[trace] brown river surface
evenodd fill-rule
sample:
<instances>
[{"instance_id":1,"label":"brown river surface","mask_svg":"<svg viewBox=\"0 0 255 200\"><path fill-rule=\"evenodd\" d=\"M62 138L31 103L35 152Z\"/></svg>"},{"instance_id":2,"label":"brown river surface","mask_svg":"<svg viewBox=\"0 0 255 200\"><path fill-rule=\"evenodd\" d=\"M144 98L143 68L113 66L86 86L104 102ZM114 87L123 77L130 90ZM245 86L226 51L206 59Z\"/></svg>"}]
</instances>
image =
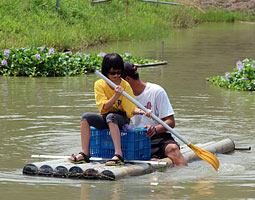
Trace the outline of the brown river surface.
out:
<instances>
[{"instance_id":1,"label":"brown river surface","mask_svg":"<svg viewBox=\"0 0 255 200\"><path fill-rule=\"evenodd\" d=\"M137 42L124 42L107 45L88 50L91 52L111 52L128 53L145 58L164 59L169 63L164 66L138 69L142 80L158 83L165 88L175 110L176 124L176 130L193 143L203 143L230 138L235 142L237 147L252 147L252 151L238 151L229 155L216 155L221 163L218 173L205 161L190 163L188 168L172 168L164 172L159 172L137 177L128 177L114 182L106 181L78 180L26 176L22 175L22 169L25 164L38 161L38 159L30 158L32 154L69 155L80 151L80 116L87 111L98 112L94 101L93 84L98 78L95 74L73 77L49 78L0 77L0 126L1 130L0 145L0 200L38 200L59 199L63 200L80 199L111 199L115 200L122 199L255 199L255 158L254 154L255 134L255 93L229 90L210 86L205 78L216 75L221 75L233 69L237 60L247 58L255 58L255 24L205 24L191 29L175 31L169 38L164 38L165 48L163 53L160 40Z\"/></svg>"}]
</instances>

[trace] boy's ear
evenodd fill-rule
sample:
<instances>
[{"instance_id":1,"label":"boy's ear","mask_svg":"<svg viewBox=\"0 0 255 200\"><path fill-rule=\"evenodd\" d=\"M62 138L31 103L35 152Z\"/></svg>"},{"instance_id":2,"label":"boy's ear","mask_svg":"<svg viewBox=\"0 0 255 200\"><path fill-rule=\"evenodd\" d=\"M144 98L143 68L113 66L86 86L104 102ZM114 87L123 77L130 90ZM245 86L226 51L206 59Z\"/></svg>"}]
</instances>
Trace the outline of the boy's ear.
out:
<instances>
[{"instance_id":1,"label":"boy's ear","mask_svg":"<svg viewBox=\"0 0 255 200\"><path fill-rule=\"evenodd\" d=\"M129 82L130 81L130 77L128 76L126 76L125 80Z\"/></svg>"}]
</instances>

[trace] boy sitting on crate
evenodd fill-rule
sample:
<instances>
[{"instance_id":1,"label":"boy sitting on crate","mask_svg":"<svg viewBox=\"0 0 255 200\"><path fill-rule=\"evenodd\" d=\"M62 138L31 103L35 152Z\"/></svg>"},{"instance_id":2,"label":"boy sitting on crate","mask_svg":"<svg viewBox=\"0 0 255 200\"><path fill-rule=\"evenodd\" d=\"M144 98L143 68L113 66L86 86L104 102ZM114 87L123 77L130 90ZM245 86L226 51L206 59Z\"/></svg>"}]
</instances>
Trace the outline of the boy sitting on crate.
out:
<instances>
[{"instance_id":1,"label":"boy sitting on crate","mask_svg":"<svg viewBox=\"0 0 255 200\"><path fill-rule=\"evenodd\" d=\"M123 78L129 83L133 90L136 100L138 101L158 117L164 121L168 125L173 129L175 125L174 112L169 100L167 94L164 89L160 86L156 84L142 82L139 78L136 66L128 62L124 62L124 69ZM187 163L180 151L179 146L170 133L160 124L152 119L142 115L137 115L131 118L135 126L143 126L147 128L147 135L151 140L151 152L152 158L164 158L168 157L172 160L175 166L187 166Z\"/></svg>"},{"instance_id":2,"label":"boy sitting on crate","mask_svg":"<svg viewBox=\"0 0 255 200\"><path fill-rule=\"evenodd\" d=\"M81 136L82 150L78 155L73 155L68 159L72 162L76 164L85 163L90 163L90 154L89 150L90 138L91 134L90 125L98 129L110 129L110 133L114 144L115 152L111 160L107 161L105 165L109 166L124 165L124 160L121 148L120 133L120 129L125 125L130 123L130 119L133 115L142 114L150 115L150 113L146 113L135 106L135 105L122 95L123 90L133 97L134 97L132 90L130 86L121 76L124 70L124 64L121 56L115 53L104 55L102 66L102 74L105 76L117 85L117 87L113 88L109 85L102 79L96 81L94 86L96 103L101 114L90 113L86 113L82 116L81 125Z\"/></svg>"}]
</instances>

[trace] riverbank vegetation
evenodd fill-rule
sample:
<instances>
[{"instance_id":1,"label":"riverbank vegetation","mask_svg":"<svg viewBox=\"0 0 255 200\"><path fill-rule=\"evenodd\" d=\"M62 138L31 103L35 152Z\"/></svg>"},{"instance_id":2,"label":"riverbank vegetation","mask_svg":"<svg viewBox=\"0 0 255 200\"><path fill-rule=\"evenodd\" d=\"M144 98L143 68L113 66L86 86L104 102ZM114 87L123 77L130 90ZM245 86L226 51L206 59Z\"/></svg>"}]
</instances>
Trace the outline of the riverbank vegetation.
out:
<instances>
[{"instance_id":1,"label":"riverbank vegetation","mask_svg":"<svg viewBox=\"0 0 255 200\"><path fill-rule=\"evenodd\" d=\"M74 51L84 52L87 47L108 42L122 40L144 40L163 37L169 34L173 28L182 28L191 27L197 24L205 22L233 22L237 20L254 21L255 16L219 10L209 10L204 13L190 6L177 6L161 4L156 4L141 2L137 0L129 0L129 6L126 5L127 0L114 0L104 3L91 4L91 0L60 0L60 5L57 11L55 5L57 0L1 0L0 3L0 49L6 49L13 48L17 49L26 47L33 48L44 46L53 47L59 51L71 50Z\"/></svg>"},{"instance_id":2,"label":"riverbank vegetation","mask_svg":"<svg viewBox=\"0 0 255 200\"><path fill-rule=\"evenodd\" d=\"M91 46L114 41L133 40L144 40L160 38L164 37L170 34L172 29L192 27L203 22L224 22L247 21L255 21L255 16L250 14L245 14L214 9L204 12L192 6L180 6L148 3L135 0L130 0L127 7L127 0L113 0L103 3L91 4L91 0L61 0L59 8L56 10L56 0L0 0L0 7L0 74L13 76L68 76L91 72L100 67L101 63L102 55L86 55L86 49ZM125 61L131 61L137 63L155 62L121 54ZM210 79L214 84L223 85L223 79L230 80L222 77ZM230 88L235 87L230 84ZM243 86L242 89L249 87ZM251 89L254 88L254 83Z\"/></svg>"},{"instance_id":3,"label":"riverbank vegetation","mask_svg":"<svg viewBox=\"0 0 255 200\"><path fill-rule=\"evenodd\" d=\"M229 89L233 89L245 91L255 91L255 60L249 59L245 59L242 61L237 61L236 66L233 70L232 72L226 72L225 75L221 76L215 76L207 79L212 83L212 84L217 86L224 87Z\"/></svg>"},{"instance_id":4,"label":"riverbank vegetation","mask_svg":"<svg viewBox=\"0 0 255 200\"><path fill-rule=\"evenodd\" d=\"M10 49L0 50L0 75L11 76L19 76L42 77L71 76L93 72L97 69L101 69L101 65L103 58L105 54L104 52L97 54L73 53L71 51L67 52L58 52L53 48L40 47L38 48L30 48ZM143 64L156 63L161 61L150 59L142 59L138 57L135 57L127 53L121 54L124 61L131 62L138 65Z\"/></svg>"}]
</instances>

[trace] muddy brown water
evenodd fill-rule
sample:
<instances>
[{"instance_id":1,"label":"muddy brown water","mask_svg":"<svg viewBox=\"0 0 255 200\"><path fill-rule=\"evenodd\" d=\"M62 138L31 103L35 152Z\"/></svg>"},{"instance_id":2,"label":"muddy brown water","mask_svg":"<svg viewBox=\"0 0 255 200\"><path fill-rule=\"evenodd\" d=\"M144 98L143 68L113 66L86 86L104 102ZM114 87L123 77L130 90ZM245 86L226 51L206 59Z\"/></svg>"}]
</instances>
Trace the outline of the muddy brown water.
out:
<instances>
[{"instance_id":1,"label":"muddy brown water","mask_svg":"<svg viewBox=\"0 0 255 200\"><path fill-rule=\"evenodd\" d=\"M34 154L69 155L80 151L80 115L87 111L98 112L94 101L93 82L99 78L94 74L76 77L48 78L0 77L0 126L1 130L0 145L0 187L1 199L6 200L14 199L25 200L59 199L63 200L78 199L190 199L255 199L255 158L254 154L255 132L255 93L228 90L211 86L205 80L209 76L220 75L233 69L237 60L247 58L255 58L255 25L251 24L205 24L195 28L177 31L168 38L164 38L165 48L162 53L162 40L138 42L126 42L111 44L89 50L88 52L127 52L145 58L163 59L169 62L164 66L139 69L141 79L162 85L166 90L175 110L176 124L176 130L193 143L201 143L228 138L233 139L238 147L252 147L252 151L237 151L230 155L217 155L221 163L219 171L215 172L211 166L203 161L191 163L188 168L177 168L169 169L165 172L159 172L137 177L131 177L113 182L105 181L78 180L25 176L22 175L22 169L25 164L39 160L29 157Z\"/></svg>"}]
</instances>

